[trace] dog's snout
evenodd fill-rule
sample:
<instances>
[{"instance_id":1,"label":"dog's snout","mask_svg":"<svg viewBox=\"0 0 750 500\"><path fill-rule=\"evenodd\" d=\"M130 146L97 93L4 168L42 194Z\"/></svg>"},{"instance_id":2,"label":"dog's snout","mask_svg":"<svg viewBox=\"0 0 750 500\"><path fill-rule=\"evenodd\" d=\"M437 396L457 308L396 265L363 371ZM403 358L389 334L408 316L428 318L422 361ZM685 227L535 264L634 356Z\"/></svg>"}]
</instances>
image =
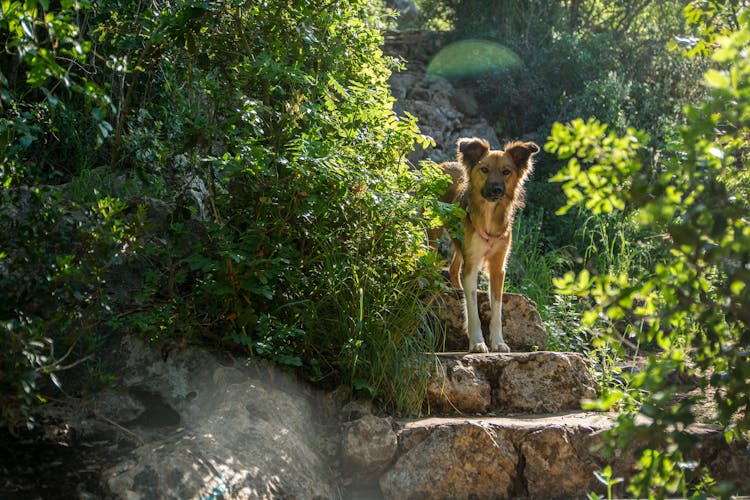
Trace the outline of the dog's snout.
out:
<instances>
[{"instance_id":1,"label":"dog's snout","mask_svg":"<svg viewBox=\"0 0 750 500\"><path fill-rule=\"evenodd\" d=\"M505 196L505 187L504 183L500 182L493 181L485 184L481 191L482 196L486 199L492 201L496 201Z\"/></svg>"}]
</instances>

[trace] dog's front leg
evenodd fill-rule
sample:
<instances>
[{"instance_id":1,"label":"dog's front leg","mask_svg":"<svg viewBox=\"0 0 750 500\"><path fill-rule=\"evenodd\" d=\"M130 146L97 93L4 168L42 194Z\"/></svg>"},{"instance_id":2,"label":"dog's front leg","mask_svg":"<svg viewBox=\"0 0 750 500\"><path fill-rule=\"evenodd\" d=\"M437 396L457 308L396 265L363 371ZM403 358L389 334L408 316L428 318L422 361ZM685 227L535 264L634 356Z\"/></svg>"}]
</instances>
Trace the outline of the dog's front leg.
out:
<instances>
[{"instance_id":1,"label":"dog's front leg","mask_svg":"<svg viewBox=\"0 0 750 500\"><path fill-rule=\"evenodd\" d=\"M481 324L478 311L477 294L477 286L479 267L477 263L466 259L464 265L462 274L465 300L465 312L467 320L467 328L469 336L469 352L487 353L488 349L485 343L481 329Z\"/></svg>"},{"instance_id":2,"label":"dog's front leg","mask_svg":"<svg viewBox=\"0 0 750 500\"><path fill-rule=\"evenodd\" d=\"M460 272L463 259L461 248L460 244L453 242L453 255L449 270L449 273L452 286L456 289L462 289L462 285L460 277Z\"/></svg>"},{"instance_id":3,"label":"dog's front leg","mask_svg":"<svg viewBox=\"0 0 750 500\"><path fill-rule=\"evenodd\" d=\"M504 340L502 333L502 302L505 274L505 266L508 254L509 242L493 256L489 259L490 289L491 318L490 321L490 347L493 352L510 352L510 348Z\"/></svg>"}]
</instances>

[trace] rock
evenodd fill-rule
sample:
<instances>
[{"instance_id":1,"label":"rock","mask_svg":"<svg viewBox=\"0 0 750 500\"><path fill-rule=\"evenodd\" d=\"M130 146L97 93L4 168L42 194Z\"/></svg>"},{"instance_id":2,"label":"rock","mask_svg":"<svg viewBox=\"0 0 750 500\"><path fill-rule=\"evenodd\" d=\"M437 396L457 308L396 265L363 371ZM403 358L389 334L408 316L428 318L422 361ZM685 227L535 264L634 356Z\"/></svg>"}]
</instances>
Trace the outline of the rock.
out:
<instances>
[{"instance_id":1,"label":"rock","mask_svg":"<svg viewBox=\"0 0 750 500\"><path fill-rule=\"evenodd\" d=\"M598 482L594 474L609 464L615 477L631 477L636 469L635 450L647 443L632 443L629 450L619 450L615 456L605 456L601 451L605 433L616 425L617 413L571 412L552 415L528 417L498 417L477 419L455 418L431 418L398 422L399 455L392 468L382 476L379 484L386 499L414 498L427 499L450 498L524 498L537 499L560 498L579 498L590 492L606 494L606 487ZM695 461L697 473L705 467L714 478L728 480L735 492L748 491L747 472L750 459L746 442L727 445L719 426L694 425L686 429L687 438L696 442L697 447L685 460ZM613 493L618 496L624 496L624 483L620 483ZM641 417L635 422L642 427L651 425L647 418ZM699 478L689 473L686 478L688 482Z\"/></svg>"},{"instance_id":2,"label":"rock","mask_svg":"<svg viewBox=\"0 0 750 500\"><path fill-rule=\"evenodd\" d=\"M421 160L429 158L437 162L456 159L455 146L459 137L476 136L481 137L489 141L493 149L500 149L501 145L493 127L480 116L478 102L466 92L459 91L446 79L432 75L425 75L425 67L431 59L447 41L445 34L418 30L407 30L398 32L386 32L384 52L407 60L406 70L393 73L389 81L392 94L396 99L394 110L398 116L404 116L408 113L418 118L419 131L435 139L435 146L424 149L420 147L408 155L408 159L415 165Z\"/></svg>"},{"instance_id":3,"label":"rock","mask_svg":"<svg viewBox=\"0 0 750 500\"><path fill-rule=\"evenodd\" d=\"M542 323L536 304L521 294L503 293L503 310L502 319L504 339L513 351L528 351L533 349L542 350L546 348L548 335ZM443 294L443 300L438 307L437 314L438 318L446 324L444 351L468 351L468 336L466 331L463 292L458 289L448 293ZM477 298L482 328L488 342L489 321L491 313L489 299L487 292L477 291Z\"/></svg>"},{"instance_id":4,"label":"rock","mask_svg":"<svg viewBox=\"0 0 750 500\"><path fill-rule=\"evenodd\" d=\"M451 498L509 498L514 489L514 480L520 456L506 434L496 427L485 425L481 421L459 426L435 426L426 438L402 455L394 465L380 480L381 489L385 498L400 499Z\"/></svg>"},{"instance_id":5,"label":"rock","mask_svg":"<svg viewBox=\"0 0 750 500\"><path fill-rule=\"evenodd\" d=\"M341 445L341 456L344 469L354 482L366 482L378 478L391 462L396 454L398 443L396 435L392 428L391 420L370 415L366 415L358 419L344 424Z\"/></svg>"},{"instance_id":6,"label":"rock","mask_svg":"<svg viewBox=\"0 0 750 500\"><path fill-rule=\"evenodd\" d=\"M315 394L288 376L237 362L222 361L206 351L194 348L173 351L165 362L149 345L127 338L119 354L125 365L119 372L121 390L134 396L145 408L143 413L134 419L129 415L116 423L139 437L142 444L103 473L103 483L111 496L118 498L188 498L224 496L234 498L320 497L334 498L337 490L330 463L323 451L324 425L316 419ZM128 408L138 408L129 402Z\"/></svg>"},{"instance_id":7,"label":"rock","mask_svg":"<svg viewBox=\"0 0 750 500\"><path fill-rule=\"evenodd\" d=\"M471 95L466 93L455 93L451 97L452 99L452 103L458 111L468 116L474 117L479 114L479 105L475 98Z\"/></svg>"},{"instance_id":8,"label":"rock","mask_svg":"<svg viewBox=\"0 0 750 500\"><path fill-rule=\"evenodd\" d=\"M548 498L534 495L547 485L553 490L557 483L544 479L550 464L542 458L545 450L558 450L561 433L566 432L571 446L558 455L561 461L560 469L569 461L585 463L589 467L596 467L592 458L589 463L578 459L579 449L589 458L583 446L586 437L612 427L612 418L598 414L581 414L577 415L533 418L494 418L478 420L456 419L431 419L403 422L399 432L400 454L392 469L385 474L380 483L385 498L514 498L519 497ZM586 486L570 494L568 490L552 493L550 497L579 496L587 491L598 490L594 477L585 466L570 470L571 477L566 478L567 483ZM447 472L451 474L451 481L440 482L440 478ZM490 463L475 455L492 456Z\"/></svg>"},{"instance_id":9,"label":"rock","mask_svg":"<svg viewBox=\"0 0 750 500\"><path fill-rule=\"evenodd\" d=\"M341 385L333 390L326 393L320 405L321 418L325 421L329 422L334 421L339 421L343 418L342 410L346 403L351 399L353 391L352 387L347 385Z\"/></svg>"},{"instance_id":10,"label":"rock","mask_svg":"<svg viewBox=\"0 0 750 500\"><path fill-rule=\"evenodd\" d=\"M566 498L575 497L596 488L594 472L601 469L585 452L582 457L571 442L576 439L581 441L580 436L576 436L563 425L553 425L534 431L526 435L520 446L520 451L525 460L524 478L529 496L535 498Z\"/></svg>"},{"instance_id":11,"label":"rock","mask_svg":"<svg viewBox=\"0 0 750 500\"><path fill-rule=\"evenodd\" d=\"M586 446L591 442L590 438L613 426L615 417L607 414L582 413L528 418L488 418L482 419L434 418L400 422L399 439L399 456L392 469L381 478L381 488L386 498L515 498L519 497L542 498L579 497L589 491L603 491L593 475L593 470L600 470L604 459L590 453ZM483 449L494 458L490 465L475 457ZM443 471L452 471L452 481L441 485L440 478ZM455 453L456 443L472 453ZM485 470L485 474L471 474L476 469ZM569 475L557 483L558 474ZM432 477L433 481L423 480L422 476ZM403 478L410 478L415 487Z\"/></svg>"},{"instance_id":12,"label":"rock","mask_svg":"<svg viewBox=\"0 0 750 500\"><path fill-rule=\"evenodd\" d=\"M514 412L537 413L549 413L567 410L579 410L582 399L596 397L595 383L583 357L576 353L542 352L525 353L455 354L437 354L434 368L428 386L428 401L431 410L439 413L480 414L489 412L502 413Z\"/></svg>"},{"instance_id":13,"label":"rock","mask_svg":"<svg viewBox=\"0 0 750 500\"><path fill-rule=\"evenodd\" d=\"M511 360L500 376L496 391L496 399L499 406L517 411L537 413L550 413L572 409L579 409L582 399L596 399L596 385L583 356L577 353L537 352L512 356Z\"/></svg>"},{"instance_id":14,"label":"rock","mask_svg":"<svg viewBox=\"0 0 750 500\"><path fill-rule=\"evenodd\" d=\"M391 93L394 98L398 100L402 100L406 99L408 93L415 87L416 83L422 79L420 75L410 72L405 72L392 76L389 81L391 89Z\"/></svg>"},{"instance_id":15,"label":"rock","mask_svg":"<svg viewBox=\"0 0 750 500\"><path fill-rule=\"evenodd\" d=\"M457 359L455 363L444 363L437 361L435 365L435 372L428 382L427 391L427 397L431 412L457 412L473 414L484 414L489 410L492 403L492 388L489 382L485 379L483 374L478 374L473 366Z\"/></svg>"},{"instance_id":16,"label":"rock","mask_svg":"<svg viewBox=\"0 0 750 500\"><path fill-rule=\"evenodd\" d=\"M339 420L342 422L348 422L359 419L365 416L372 414L373 405L371 400L355 399L345 404L341 409L339 413Z\"/></svg>"}]
</instances>

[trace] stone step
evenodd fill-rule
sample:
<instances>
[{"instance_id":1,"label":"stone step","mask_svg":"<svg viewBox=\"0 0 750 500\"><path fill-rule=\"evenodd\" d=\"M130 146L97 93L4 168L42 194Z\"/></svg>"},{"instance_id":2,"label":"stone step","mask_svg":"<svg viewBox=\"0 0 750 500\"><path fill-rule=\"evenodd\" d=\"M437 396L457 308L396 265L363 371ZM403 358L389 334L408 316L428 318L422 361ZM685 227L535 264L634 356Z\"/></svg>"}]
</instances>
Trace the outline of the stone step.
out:
<instances>
[{"instance_id":1,"label":"stone step","mask_svg":"<svg viewBox=\"0 0 750 500\"><path fill-rule=\"evenodd\" d=\"M539 352L471 354L461 353L440 353L435 355L427 391L430 413L441 415L477 415L519 413L539 414L581 409L581 400L596 398L596 385L584 357L577 353L539 351Z\"/></svg>"},{"instance_id":2,"label":"stone step","mask_svg":"<svg viewBox=\"0 0 750 500\"><path fill-rule=\"evenodd\" d=\"M632 453L624 451L608 459L601 450L603 432L614 427L616 415L603 413L570 412L543 416L534 415L487 418L432 418L396 422L398 443L395 460L380 478L378 486L386 499L477 498L584 498L588 492L606 493L605 487L596 480L594 473L610 464L616 477L628 477L633 474L636 461ZM700 467L707 467L714 479L730 481L738 491L747 491L750 486L746 471L750 469L750 458L746 453L727 444L717 426L695 425L689 430L700 443L689 460L695 460Z\"/></svg>"},{"instance_id":3,"label":"stone step","mask_svg":"<svg viewBox=\"0 0 750 500\"><path fill-rule=\"evenodd\" d=\"M523 351L544 350L547 345L548 335L542 321L536 304L523 295L506 292L503 296L502 319L504 339L513 351ZM468 338L465 323L465 318L463 298L463 290L453 290L442 294L436 309L436 315L445 326L445 336L439 344L439 349L446 351L468 351ZM478 306L482 327L488 346L490 342L486 334L489 330L490 314L490 302L487 292L478 290L477 295Z\"/></svg>"}]
</instances>

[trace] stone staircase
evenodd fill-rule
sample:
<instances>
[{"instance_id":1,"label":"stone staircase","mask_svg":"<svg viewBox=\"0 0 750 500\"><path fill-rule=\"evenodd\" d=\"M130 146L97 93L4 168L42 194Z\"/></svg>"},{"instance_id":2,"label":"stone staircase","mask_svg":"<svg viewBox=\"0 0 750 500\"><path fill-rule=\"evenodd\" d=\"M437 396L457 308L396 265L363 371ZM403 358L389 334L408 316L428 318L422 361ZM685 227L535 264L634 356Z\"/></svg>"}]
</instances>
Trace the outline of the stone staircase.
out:
<instances>
[{"instance_id":1,"label":"stone staircase","mask_svg":"<svg viewBox=\"0 0 750 500\"><path fill-rule=\"evenodd\" d=\"M590 492L606 494L606 487L598 482L594 473L610 464L616 477L626 477L634 473L636 461L632 452L623 449L612 458L602 452L603 433L615 425L616 415L581 411L581 400L596 397L596 386L586 361L580 354L543 351L547 340L536 306L522 296L507 294L504 300L504 335L512 348L529 347L542 350L526 352L475 354L448 352L435 355L428 391L429 418L393 421L397 443L395 455L378 475L377 484L359 498L415 499L442 498L583 498ZM693 459L710 470L716 480L729 479L740 492L750 489L746 472L750 467L750 456L741 450L731 449L716 428L696 425L692 432L700 443ZM441 314L449 326L445 343L456 350L465 348L460 318L462 311L459 294L447 298ZM489 315L486 305L479 311L484 317ZM480 305L488 299L480 293Z\"/></svg>"},{"instance_id":2,"label":"stone staircase","mask_svg":"<svg viewBox=\"0 0 750 500\"><path fill-rule=\"evenodd\" d=\"M580 399L595 396L595 386L584 358L577 354L545 352L546 340L535 306L523 297L508 295L505 301L504 327L507 339L517 352L486 354L443 353L432 356L432 377L425 403L430 418L402 420L374 415L371 400L352 399L351 388L344 386L324 393L271 366L234 359L195 345L165 353L135 336L125 336L109 355L117 385L47 407L44 419L56 423L52 436L65 437L66 457L76 457L66 470L65 490L60 488L60 475L32 453L27 463L14 456L0 463L0 471L15 470L10 476L31 477L28 471L47 470L46 479L34 476L44 490L62 498L341 498L348 499L513 498L582 498L589 492L605 493L593 474L611 464L615 477L628 477L634 470L633 452L621 450L611 458L602 453L603 433L614 425L615 415L580 411ZM687 459L709 469L716 481L729 480L737 493L750 494L750 451L738 444L730 447L715 427L697 426L691 430L698 447ZM446 318L460 313L460 296L446 298L442 312ZM455 351L466 350L462 334L444 341ZM0 484L0 498L19 498L5 490Z\"/></svg>"}]
</instances>

